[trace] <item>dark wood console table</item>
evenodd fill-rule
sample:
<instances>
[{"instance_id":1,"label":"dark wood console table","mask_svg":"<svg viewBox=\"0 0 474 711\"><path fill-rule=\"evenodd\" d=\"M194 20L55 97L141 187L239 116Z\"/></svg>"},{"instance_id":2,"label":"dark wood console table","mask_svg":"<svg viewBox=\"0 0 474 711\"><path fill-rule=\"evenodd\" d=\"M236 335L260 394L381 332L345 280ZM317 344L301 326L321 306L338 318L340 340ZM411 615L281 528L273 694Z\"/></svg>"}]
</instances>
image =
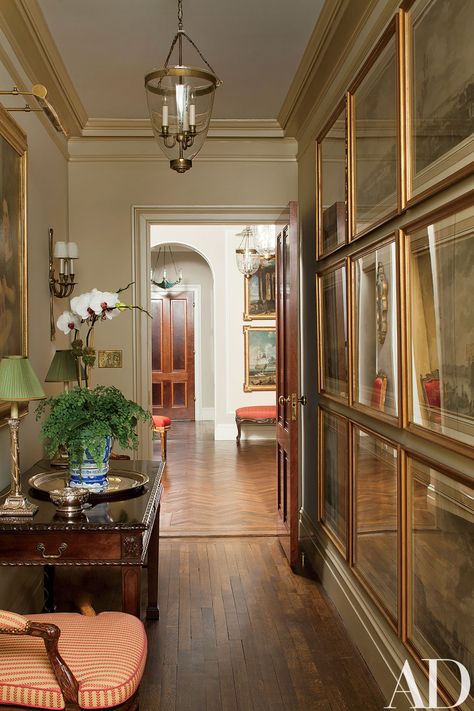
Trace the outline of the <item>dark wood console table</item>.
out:
<instances>
[{"instance_id":1,"label":"dark wood console table","mask_svg":"<svg viewBox=\"0 0 474 711\"><path fill-rule=\"evenodd\" d=\"M158 598L159 527L160 503L163 488L161 479L164 463L147 461L113 461L113 469L131 469L148 475L149 483L139 491L122 499L101 501L85 511L81 519L65 519L56 515L56 508L48 498L38 498L37 493L29 489L27 482L32 475L49 470L49 461L40 461L21 477L23 489L40 508L33 518L15 519L0 518L0 566L54 566L79 566L121 566L123 611L140 617L141 568L147 557L148 571L148 601L146 616L151 620L159 617ZM51 610L53 604L51 600L44 607Z\"/></svg>"}]
</instances>

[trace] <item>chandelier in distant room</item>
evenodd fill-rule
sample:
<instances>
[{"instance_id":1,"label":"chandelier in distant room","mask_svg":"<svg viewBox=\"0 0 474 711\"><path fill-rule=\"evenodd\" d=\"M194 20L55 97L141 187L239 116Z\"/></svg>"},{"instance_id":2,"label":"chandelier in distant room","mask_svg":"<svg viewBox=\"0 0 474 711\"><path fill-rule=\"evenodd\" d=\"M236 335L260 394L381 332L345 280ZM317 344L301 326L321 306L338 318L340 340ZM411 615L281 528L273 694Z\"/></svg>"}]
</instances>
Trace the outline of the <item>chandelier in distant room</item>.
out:
<instances>
[{"instance_id":1,"label":"chandelier in distant room","mask_svg":"<svg viewBox=\"0 0 474 711\"><path fill-rule=\"evenodd\" d=\"M151 271L151 282L153 285L163 289L169 289L182 282L183 277L182 270L177 268L170 245L162 245L158 247L155 263ZM169 265L173 266L175 278L172 282L169 279L166 264L167 252L169 256ZM155 279L159 278L160 270L160 261L161 263L161 279L159 282Z\"/></svg>"},{"instance_id":2,"label":"chandelier in distant room","mask_svg":"<svg viewBox=\"0 0 474 711\"><path fill-rule=\"evenodd\" d=\"M213 105L215 91L222 83L197 46L185 32L183 28L183 19L182 0L178 0L178 30L174 37L163 68L150 71L145 77L148 106L154 135L161 149L170 160L170 167L179 173L184 173L192 167L192 160L203 146L208 131ZM205 64L204 68L183 65L183 39L187 40L198 53ZM178 64L170 66L168 63L176 45L178 46Z\"/></svg>"},{"instance_id":3,"label":"chandelier in distant room","mask_svg":"<svg viewBox=\"0 0 474 711\"><path fill-rule=\"evenodd\" d=\"M238 269L246 278L250 278L255 273L256 273L260 265L260 256L255 248L250 244L254 236L254 229L250 226L246 226L242 231L236 235L242 237L239 247L236 250L236 260Z\"/></svg>"}]
</instances>

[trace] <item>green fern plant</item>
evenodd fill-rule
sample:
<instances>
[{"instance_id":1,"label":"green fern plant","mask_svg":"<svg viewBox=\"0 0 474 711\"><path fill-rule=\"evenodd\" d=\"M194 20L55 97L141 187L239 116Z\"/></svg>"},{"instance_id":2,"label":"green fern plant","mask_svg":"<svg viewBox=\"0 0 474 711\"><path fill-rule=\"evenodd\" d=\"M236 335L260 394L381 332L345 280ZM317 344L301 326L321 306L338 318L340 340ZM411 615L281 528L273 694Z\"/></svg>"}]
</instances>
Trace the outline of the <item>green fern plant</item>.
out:
<instances>
[{"instance_id":1,"label":"green fern plant","mask_svg":"<svg viewBox=\"0 0 474 711\"><path fill-rule=\"evenodd\" d=\"M77 387L41 402L36 411L36 419L44 418L41 433L47 453L54 457L61 448L68 450L71 461L81 461L84 449L88 448L94 460L99 465L105 437L112 436L122 448L136 450L138 446L138 438L136 427L139 421L151 421L150 414L133 401L126 398L119 389L113 386L98 386L93 389Z\"/></svg>"}]
</instances>

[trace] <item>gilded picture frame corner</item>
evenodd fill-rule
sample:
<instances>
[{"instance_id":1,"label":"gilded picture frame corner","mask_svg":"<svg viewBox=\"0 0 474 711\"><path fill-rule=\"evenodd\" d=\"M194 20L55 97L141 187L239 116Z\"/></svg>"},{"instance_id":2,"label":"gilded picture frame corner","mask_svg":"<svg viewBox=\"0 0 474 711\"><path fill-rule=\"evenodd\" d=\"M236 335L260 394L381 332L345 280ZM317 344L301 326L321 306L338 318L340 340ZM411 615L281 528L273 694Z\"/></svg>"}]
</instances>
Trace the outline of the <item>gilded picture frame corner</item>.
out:
<instances>
[{"instance_id":1,"label":"gilded picture frame corner","mask_svg":"<svg viewBox=\"0 0 474 711\"><path fill-rule=\"evenodd\" d=\"M0 161L0 302L0 358L7 355L17 355L28 356L28 338L27 251L27 139L26 135L4 108L0 106L0 142L1 146ZM9 405L1 405L0 410L0 426L7 422L9 410ZM22 415L27 414L27 408L22 410Z\"/></svg>"},{"instance_id":2,"label":"gilded picture frame corner","mask_svg":"<svg viewBox=\"0 0 474 711\"><path fill-rule=\"evenodd\" d=\"M276 391L276 326L263 326L247 325L243 326L244 336L244 392L263 391ZM261 343L260 346L251 343L252 334L265 334L263 333L273 334L273 338L263 349ZM251 350L252 346L259 348L257 352L255 362L252 361L251 354ZM275 356L272 355L275 350ZM258 336L254 337L258 340Z\"/></svg>"}]
</instances>

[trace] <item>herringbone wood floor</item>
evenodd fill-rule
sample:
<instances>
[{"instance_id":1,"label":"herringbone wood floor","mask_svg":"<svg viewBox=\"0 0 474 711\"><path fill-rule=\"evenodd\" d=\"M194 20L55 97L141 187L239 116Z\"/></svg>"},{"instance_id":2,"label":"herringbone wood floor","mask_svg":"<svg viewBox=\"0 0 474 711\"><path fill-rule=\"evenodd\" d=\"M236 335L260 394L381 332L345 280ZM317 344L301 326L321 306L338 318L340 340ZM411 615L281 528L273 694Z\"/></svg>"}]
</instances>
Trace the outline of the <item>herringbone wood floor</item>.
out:
<instances>
[{"instance_id":1,"label":"herringbone wood floor","mask_svg":"<svg viewBox=\"0 0 474 711\"><path fill-rule=\"evenodd\" d=\"M213 436L213 422L173 422L168 437L168 453L164 476L164 492L161 514L161 536L261 535L276 535L278 527L276 494L275 441L242 441L239 449L233 441L214 441ZM155 455L159 457L159 443L155 443Z\"/></svg>"},{"instance_id":2,"label":"herringbone wood floor","mask_svg":"<svg viewBox=\"0 0 474 711\"><path fill-rule=\"evenodd\" d=\"M163 539L160 545L160 621L147 623L149 656L140 694L140 711L380 711L386 704L367 667L350 641L336 612L317 581L292 574L277 540L273 537L259 538Z\"/></svg>"}]
</instances>

